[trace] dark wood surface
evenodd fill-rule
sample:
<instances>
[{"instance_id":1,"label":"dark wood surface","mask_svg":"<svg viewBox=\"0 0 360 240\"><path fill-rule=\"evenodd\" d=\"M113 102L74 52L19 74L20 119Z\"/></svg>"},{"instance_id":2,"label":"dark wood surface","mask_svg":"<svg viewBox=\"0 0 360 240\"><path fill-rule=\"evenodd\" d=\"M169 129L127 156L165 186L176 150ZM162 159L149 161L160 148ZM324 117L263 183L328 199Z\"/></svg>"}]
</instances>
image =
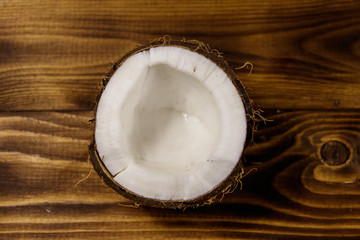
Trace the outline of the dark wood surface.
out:
<instances>
[{"instance_id":1,"label":"dark wood surface","mask_svg":"<svg viewBox=\"0 0 360 240\"><path fill-rule=\"evenodd\" d=\"M360 239L360 6L360 1L181 1L0 1L0 239L255 239ZM183 211L158 209L142 207L134 208L131 203L103 184L87 162L88 155L87 148L93 132L93 126L88 124L98 83L114 62L138 45L168 34L175 39L197 39L208 43L222 53L231 66L237 67L248 61L253 63L254 69L249 77L246 69L236 71L258 108L264 109L264 116L272 120L265 124L259 122L253 143L246 151L247 175L236 190L214 205Z\"/></svg>"}]
</instances>

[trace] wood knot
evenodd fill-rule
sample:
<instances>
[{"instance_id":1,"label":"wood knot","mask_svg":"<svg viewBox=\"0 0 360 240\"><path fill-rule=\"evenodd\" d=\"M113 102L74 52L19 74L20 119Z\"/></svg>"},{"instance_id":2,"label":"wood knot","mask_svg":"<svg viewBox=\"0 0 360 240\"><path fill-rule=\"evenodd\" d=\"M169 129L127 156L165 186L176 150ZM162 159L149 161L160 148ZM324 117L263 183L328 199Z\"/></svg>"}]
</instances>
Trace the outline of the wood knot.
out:
<instances>
[{"instance_id":1,"label":"wood knot","mask_svg":"<svg viewBox=\"0 0 360 240\"><path fill-rule=\"evenodd\" d=\"M334 140L333 141L329 141L324 144L321 148L321 157L324 163L325 163L332 166L337 166L342 164L346 162L350 155L350 149L344 143Z\"/></svg>"}]
</instances>

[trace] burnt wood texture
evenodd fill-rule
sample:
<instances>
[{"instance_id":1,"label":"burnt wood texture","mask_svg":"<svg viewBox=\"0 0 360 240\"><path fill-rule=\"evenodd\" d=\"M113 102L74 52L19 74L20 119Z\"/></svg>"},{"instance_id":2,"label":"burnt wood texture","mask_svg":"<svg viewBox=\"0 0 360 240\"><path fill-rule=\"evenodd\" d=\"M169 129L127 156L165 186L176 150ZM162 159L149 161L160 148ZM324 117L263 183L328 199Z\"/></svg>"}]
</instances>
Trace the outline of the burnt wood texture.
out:
<instances>
[{"instance_id":1,"label":"burnt wood texture","mask_svg":"<svg viewBox=\"0 0 360 240\"><path fill-rule=\"evenodd\" d=\"M0 1L0 239L340 239L360 239L360 1L284 1L146 1L142 0L122 1L19 1ZM212 205L195 209L171 210L135 206L103 183L88 163L88 147L95 127L89 123L99 83L114 63L133 48L168 34L174 39L196 39L210 44L212 48L218 49L233 69L249 61L255 66L249 77L249 69L243 68L236 71L255 105L270 122L258 122L253 142L245 151L246 175L234 191Z\"/></svg>"}]
</instances>

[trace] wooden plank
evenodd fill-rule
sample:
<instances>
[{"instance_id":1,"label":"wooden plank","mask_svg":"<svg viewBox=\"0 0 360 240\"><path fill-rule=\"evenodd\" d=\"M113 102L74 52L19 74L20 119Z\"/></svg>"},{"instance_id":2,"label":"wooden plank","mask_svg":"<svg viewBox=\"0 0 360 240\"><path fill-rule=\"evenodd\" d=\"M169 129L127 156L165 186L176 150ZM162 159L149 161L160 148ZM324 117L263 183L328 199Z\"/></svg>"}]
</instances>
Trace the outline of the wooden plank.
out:
<instances>
[{"instance_id":1,"label":"wooden plank","mask_svg":"<svg viewBox=\"0 0 360 240\"><path fill-rule=\"evenodd\" d=\"M131 1L68 1L2 1L0 12L0 110L90 110L97 90L97 84L107 71L111 64L137 45L146 43L151 39L168 34L177 39L186 38L204 41L224 53L225 58L235 67L240 66L247 61L252 62L255 67L250 79L245 71L239 71L239 76L248 88L250 95L263 109L358 109L360 105L359 95L360 91L360 31L360 1L339 0L335 2L311 0L295 1L204 1L200 3L192 1L158 1L154 3L139 0Z\"/></svg>"},{"instance_id":2,"label":"wooden plank","mask_svg":"<svg viewBox=\"0 0 360 240\"><path fill-rule=\"evenodd\" d=\"M91 112L24 112L0 113L0 230L1 239L150 239L225 239L360 239L360 150L360 113L356 111L341 112L331 111L294 111L296 112L275 113L265 117L274 120L259 125L252 145L246 150L247 175L242 182L242 191L239 186L234 192L225 196L222 201L210 206L182 211L157 209L142 207L138 208L124 207L131 203L103 185L99 177L90 170L87 160L87 145L90 140L93 130L92 126L84 123L92 116ZM330 150L325 146L332 144Z\"/></svg>"}]
</instances>

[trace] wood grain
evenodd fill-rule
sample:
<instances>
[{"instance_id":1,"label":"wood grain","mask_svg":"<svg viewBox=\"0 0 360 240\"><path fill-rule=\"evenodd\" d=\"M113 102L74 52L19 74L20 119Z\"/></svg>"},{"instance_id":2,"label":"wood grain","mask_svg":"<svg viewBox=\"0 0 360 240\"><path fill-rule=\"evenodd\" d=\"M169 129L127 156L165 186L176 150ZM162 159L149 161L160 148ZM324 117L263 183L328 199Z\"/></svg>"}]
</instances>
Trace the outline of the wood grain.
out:
<instances>
[{"instance_id":1,"label":"wood grain","mask_svg":"<svg viewBox=\"0 0 360 240\"><path fill-rule=\"evenodd\" d=\"M148 239L222 239L226 238L247 239L360 239L360 150L360 113L356 111L343 112L323 111L296 111L275 114L266 117L273 120L265 125L260 124L254 138L255 143L246 150L246 157L248 164L247 172L252 171L243 179L242 190L238 187L234 193L226 195L222 201L210 206L182 211L167 210L141 207L137 209L123 206L132 204L103 184L98 176L93 172L84 181L78 182L87 176L90 170L87 160L87 146L93 130L91 125L85 123L91 116L91 112L17 112L0 114L1 130L0 153L0 239L13 239ZM321 151L323 145L331 141L341 141L350 152L349 159L337 166L330 165L323 161ZM12 140L11 145L3 140L7 138Z\"/></svg>"},{"instance_id":2,"label":"wood grain","mask_svg":"<svg viewBox=\"0 0 360 240\"><path fill-rule=\"evenodd\" d=\"M247 61L253 62L255 69L249 79L246 72L240 71L239 76L249 89L249 94L264 109L358 109L360 105L360 39L360 3L356 1L317 1L313 0L289 1L201 1L201 3L190 1L161 1L151 2L137 0L135 1L70 1L2 1L0 11L0 110L88 110L92 108L92 100L96 94L98 81L102 78L112 63L139 44L143 44L154 38L168 34L177 39L185 38L203 40L222 52L227 60L235 67L240 66Z\"/></svg>"},{"instance_id":3,"label":"wood grain","mask_svg":"<svg viewBox=\"0 0 360 240\"><path fill-rule=\"evenodd\" d=\"M279 1L228 0L222 1L127 0L119 1L53 1L11 1L5 0L0 3L0 239L215 239L322 239L360 239L360 14L360 2L348 0L328 1L323 0ZM177 211L142 207L136 208L128 201L103 184L88 163L88 147L94 128L88 124L98 84L112 64L133 48L166 34L171 35L173 39L198 39L219 50L232 67L237 67L248 61L253 63L254 69L249 77L247 68L237 71L255 105L265 110L264 116L272 121L258 124L253 143L245 152L247 175L237 189L213 205L184 211Z\"/></svg>"}]
</instances>

